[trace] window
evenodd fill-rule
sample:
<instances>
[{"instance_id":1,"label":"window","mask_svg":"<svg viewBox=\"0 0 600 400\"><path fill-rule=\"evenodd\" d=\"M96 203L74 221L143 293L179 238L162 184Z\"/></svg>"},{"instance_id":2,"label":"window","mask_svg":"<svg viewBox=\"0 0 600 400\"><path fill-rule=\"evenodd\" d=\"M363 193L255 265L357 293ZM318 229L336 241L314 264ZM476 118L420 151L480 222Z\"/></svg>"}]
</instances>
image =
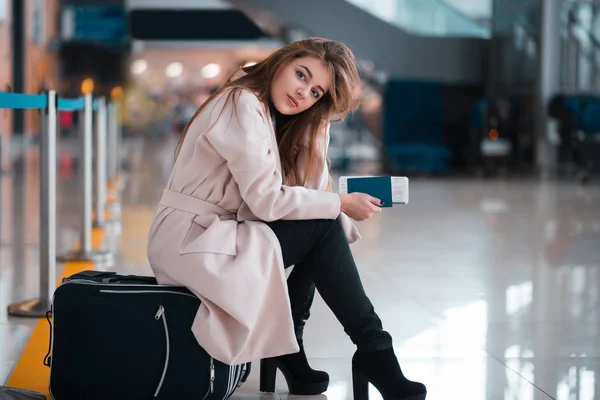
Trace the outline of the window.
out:
<instances>
[{"instance_id":1,"label":"window","mask_svg":"<svg viewBox=\"0 0 600 400\"><path fill-rule=\"evenodd\" d=\"M0 22L2 22L6 19L7 15L7 1L5 0L0 0Z\"/></svg>"}]
</instances>

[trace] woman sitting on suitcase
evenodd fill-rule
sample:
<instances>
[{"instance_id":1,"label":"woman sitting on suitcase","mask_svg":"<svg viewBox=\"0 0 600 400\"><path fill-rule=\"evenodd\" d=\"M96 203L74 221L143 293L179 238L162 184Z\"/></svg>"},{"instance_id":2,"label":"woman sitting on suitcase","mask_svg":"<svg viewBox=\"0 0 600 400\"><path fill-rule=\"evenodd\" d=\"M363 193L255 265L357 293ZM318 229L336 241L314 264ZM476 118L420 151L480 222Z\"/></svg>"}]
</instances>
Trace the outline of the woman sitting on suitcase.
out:
<instances>
[{"instance_id":1,"label":"woman sitting on suitcase","mask_svg":"<svg viewBox=\"0 0 600 400\"><path fill-rule=\"evenodd\" d=\"M359 78L352 52L340 42L314 38L293 43L276 51L266 59L236 74L203 104L186 127L177 148L175 165L153 220L148 243L149 260L159 283L186 286L202 300L191 329L200 345L215 359L230 365L261 360L261 391L273 392L276 368L284 372L291 394L319 394L327 389L330 377L324 372L311 370L302 347L302 334L316 288L342 325L357 349L352 361L355 398L366 397L368 381L373 383L386 399L424 399L426 391L424 385L406 380L393 351L391 336L386 332L363 288L349 245L360 238L349 217L362 222L381 211L379 200L362 193L339 195L332 192L326 157L330 121L340 120L357 105ZM292 265L293 269L286 282L286 273Z\"/></svg>"}]
</instances>

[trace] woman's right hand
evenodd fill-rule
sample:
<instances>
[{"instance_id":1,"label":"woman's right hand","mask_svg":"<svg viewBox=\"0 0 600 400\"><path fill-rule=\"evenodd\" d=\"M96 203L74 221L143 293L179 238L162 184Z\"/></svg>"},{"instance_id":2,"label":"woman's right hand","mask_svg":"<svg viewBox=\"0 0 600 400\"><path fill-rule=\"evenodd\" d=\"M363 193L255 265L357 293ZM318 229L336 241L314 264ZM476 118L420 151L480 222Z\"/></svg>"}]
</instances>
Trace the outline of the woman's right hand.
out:
<instances>
[{"instance_id":1,"label":"woman's right hand","mask_svg":"<svg viewBox=\"0 0 600 400\"><path fill-rule=\"evenodd\" d=\"M351 218L357 221L363 221L368 219L382 211L381 206L382 204L380 200L364 193L354 192L353 193L340 195L341 205L341 212L345 213Z\"/></svg>"}]
</instances>

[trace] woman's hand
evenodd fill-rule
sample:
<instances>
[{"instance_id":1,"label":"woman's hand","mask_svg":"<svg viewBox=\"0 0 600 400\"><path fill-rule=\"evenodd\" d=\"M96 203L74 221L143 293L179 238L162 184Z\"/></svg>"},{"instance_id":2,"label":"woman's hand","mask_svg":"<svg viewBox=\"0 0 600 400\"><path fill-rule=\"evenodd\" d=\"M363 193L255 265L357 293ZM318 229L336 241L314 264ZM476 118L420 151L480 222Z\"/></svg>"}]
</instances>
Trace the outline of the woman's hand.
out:
<instances>
[{"instance_id":1,"label":"woman's hand","mask_svg":"<svg viewBox=\"0 0 600 400\"><path fill-rule=\"evenodd\" d=\"M364 193L355 192L353 193L340 195L341 205L341 212L345 213L351 218L357 221L363 221L370 218L374 215L382 212L381 206L382 204L380 200Z\"/></svg>"}]
</instances>

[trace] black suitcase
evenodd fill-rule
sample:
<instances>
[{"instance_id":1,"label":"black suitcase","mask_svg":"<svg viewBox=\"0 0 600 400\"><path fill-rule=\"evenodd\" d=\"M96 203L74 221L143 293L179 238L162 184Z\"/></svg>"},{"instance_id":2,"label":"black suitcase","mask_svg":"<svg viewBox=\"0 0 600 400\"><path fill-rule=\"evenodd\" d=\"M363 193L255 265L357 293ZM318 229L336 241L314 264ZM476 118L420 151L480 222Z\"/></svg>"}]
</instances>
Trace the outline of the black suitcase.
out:
<instances>
[{"instance_id":1,"label":"black suitcase","mask_svg":"<svg viewBox=\"0 0 600 400\"><path fill-rule=\"evenodd\" d=\"M52 317L49 353L44 362L50 369L50 394L54 400L104 400L108 399L147 400L153 399L176 400L203 400L226 399L250 376L251 363L230 366L212 358L197 342L191 330L192 323L201 301L186 288L157 284L155 278L96 271L85 271L64 279L55 292L48 320Z\"/></svg>"}]
</instances>

